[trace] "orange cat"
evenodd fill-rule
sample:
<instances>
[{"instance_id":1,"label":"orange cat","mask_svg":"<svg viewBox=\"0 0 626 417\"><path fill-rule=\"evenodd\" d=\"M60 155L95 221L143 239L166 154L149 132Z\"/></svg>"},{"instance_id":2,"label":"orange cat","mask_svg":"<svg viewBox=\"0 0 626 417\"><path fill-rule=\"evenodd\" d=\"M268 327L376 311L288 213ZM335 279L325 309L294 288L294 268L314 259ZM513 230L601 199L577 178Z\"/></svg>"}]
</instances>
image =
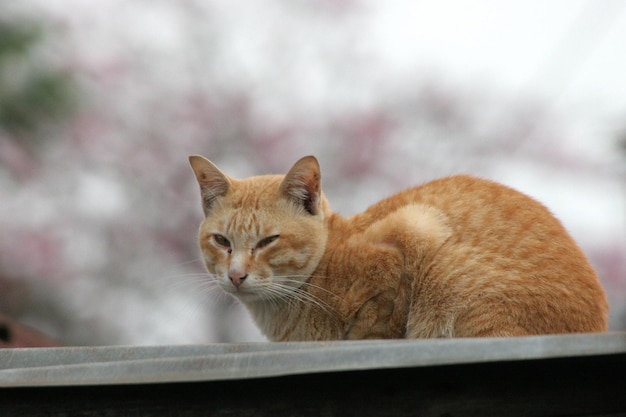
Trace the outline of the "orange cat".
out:
<instances>
[{"instance_id":1,"label":"orange cat","mask_svg":"<svg viewBox=\"0 0 626 417\"><path fill-rule=\"evenodd\" d=\"M200 187L205 217L199 232L199 244L209 273L225 292L232 294L245 305L264 334L272 341L349 339L508 336L576 332L597 332L607 330L608 305L597 276L580 249L549 211L531 198L497 183L468 176L447 177L401 192L372 206L363 213L345 218L331 211L321 189L321 175L317 160L311 156L300 159L286 175L260 176L239 180L228 177L201 155L189 157Z\"/></svg>"}]
</instances>

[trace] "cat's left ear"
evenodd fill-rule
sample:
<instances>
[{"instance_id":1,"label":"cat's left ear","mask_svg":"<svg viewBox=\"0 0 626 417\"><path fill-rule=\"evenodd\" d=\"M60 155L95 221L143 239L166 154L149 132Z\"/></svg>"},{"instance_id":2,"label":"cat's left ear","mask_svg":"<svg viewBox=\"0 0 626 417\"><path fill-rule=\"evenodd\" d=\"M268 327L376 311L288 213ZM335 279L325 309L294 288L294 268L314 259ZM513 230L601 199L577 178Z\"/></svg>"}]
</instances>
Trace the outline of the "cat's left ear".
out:
<instances>
[{"instance_id":1,"label":"cat's left ear","mask_svg":"<svg viewBox=\"0 0 626 417\"><path fill-rule=\"evenodd\" d=\"M320 208L321 194L321 175L319 163L314 156L306 156L295 163L285 176L280 186L280 193L293 202L301 206L308 212L314 215L318 214Z\"/></svg>"},{"instance_id":2,"label":"cat's left ear","mask_svg":"<svg viewBox=\"0 0 626 417\"><path fill-rule=\"evenodd\" d=\"M199 184L201 193L203 210L206 217L217 198L225 195L231 187L231 183L227 176L218 169L214 164L204 157L197 155L189 156L189 161Z\"/></svg>"}]
</instances>

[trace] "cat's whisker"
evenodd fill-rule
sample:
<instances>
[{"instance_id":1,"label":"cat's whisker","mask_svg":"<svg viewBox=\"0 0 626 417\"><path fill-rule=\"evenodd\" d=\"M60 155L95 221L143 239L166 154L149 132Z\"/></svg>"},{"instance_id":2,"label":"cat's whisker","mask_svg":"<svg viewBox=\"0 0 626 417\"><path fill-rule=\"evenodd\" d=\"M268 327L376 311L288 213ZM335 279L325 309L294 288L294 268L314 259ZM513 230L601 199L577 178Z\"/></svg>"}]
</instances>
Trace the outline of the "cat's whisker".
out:
<instances>
[{"instance_id":1,"label":"cat's whisker","mask_svg":"<svg viewBox=\"0 0 626 417\"><path fill-rule=\"evenodd\" d=\"M201 316L205 317L207 313L206 307L210 304L209 300L218 300L225 296L219 287L217 282L208 272L196 272L192 273L175 274L163 276L156 279L156 285L160 286L164 292L170 293L185 294L191 293L194 297L185 297L186 302L180 303L174 303L174 314L182 320L194 320Z\"/></svg>"},{"instance_id":2,"label":"cat's whisker","mask_svg":"<svg viewBox=\"0 0 626 417\"><path fill-rule=\"evenodd\" d=\"M211 275L206 273L191 273L189 274L175 275L168 277L161 278L165 289L169 291L183 290L188 288L192 290L205 285L217 285L217 283Z\"/></svg>"},{"instance_id":3,"label":"cat's whisker","mask_svg":"<svg viewBox=\"0 0 626 417\"><path fill-rule=\"evenodd\" d=\"M279 290L273 286L269 286L264 289L264 295L262 298L263 304L269 304L274 310L280 306L281 302L286 300L289 302L290 298L285 296L287 295L284 292Z\"/></svg>"},{"instance_id":4,"label":"cat's whisker","mask_svg":"<svg viewBox=\"0 0 626 417\"><path fill-rule=\"evenodd\" d=\"M313 284L307 281L301 281L291 278L296 277L300 277L297 275L293 275L289 276L275 276L274 278L279 282L283 282L299 284L300 287L304 287L313 288L324 292L328 294L337 297L334 293L323 287L318 285ZM309 277L304 275L300 275L303 277Z\"/></svg>"},{"instance_id":5,"label":"cat's whisker","mask_svg":"<svg viewBox=\"0 0 626 417\"><path fill-rule=\"evenodd\" d=\"M271 301L273 307L279 307L281 302L287 302L291 304L296 296L295 289L291 287L281 285L275 282L271 282L264 286L263 289L264 299Z\"/></svg>"},{"instance_id":6,"label":"cat's whisker","mask_svg":"<svg viewBox=\"0 0 626 417\"><path fill-rule=\"evenodd\" d=\"M196 264L196 263L201 266L203 265L203 260L201 257L198 257L184 261L176 263L175 266L181 267L185 267L191 265Z\"/></svg>"},{"instance_id":7,"label":"cat's whisker","mask_svg":"<svg viewBox=\"0 0 626 417\"><path fill-rule=\"evenodd\" d=\"M271 285L271 289L277 293L282 295L288 302L297 301L301 302L295 305L301 308L302 306L302 302L312 304L318 307L327 313L333 313L332 308L328 304L318 297L305 290L280 283L275 281Z\"/></svg>"},{"instance_id":8,"label":"cat's whisker","mask_svg":"<svg viewBox=\"0 0 626 417\"><path fill-rule=\"evenodd\" d=\"M289 294L291 298L290 301L307 301L318 306L327 313L331 313L329 304L325 302L320 298L306 289L309 288L321 291L335 298L338 298L334 293L322 287L306 282L302 282L295 280L282 279L278 282L291 282L301 284L299 287L295 287L287 285L281 284L288 289L291 294ZM291 302L292 306L296 304L295 302Z\"/></svg>"}]
</instances>

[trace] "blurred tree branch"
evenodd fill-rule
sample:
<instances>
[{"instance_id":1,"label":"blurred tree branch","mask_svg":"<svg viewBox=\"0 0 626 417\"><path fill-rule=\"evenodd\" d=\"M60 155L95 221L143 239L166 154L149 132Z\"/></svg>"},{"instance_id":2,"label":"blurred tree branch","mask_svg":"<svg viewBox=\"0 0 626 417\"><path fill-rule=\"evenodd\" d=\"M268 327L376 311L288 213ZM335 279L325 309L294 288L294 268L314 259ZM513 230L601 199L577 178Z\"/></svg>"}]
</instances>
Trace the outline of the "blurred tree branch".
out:
<instances>
[{"instance_id":1,"label":"blurred tree branch","mask_svg":"<svg viewBox=\"0 0 626 417\"><path fill-rule=\"evenodd\" d=\"M0 128L23 145L36 145L42 136L34 134L48 122L56 122L70 115L75 106L75 98L73 94L72 82L69 76L57 70L51 69L45 62L41 63L33 56L44 35L40 28L24 24L0 22Z\"/></svg>"}]
</instances>

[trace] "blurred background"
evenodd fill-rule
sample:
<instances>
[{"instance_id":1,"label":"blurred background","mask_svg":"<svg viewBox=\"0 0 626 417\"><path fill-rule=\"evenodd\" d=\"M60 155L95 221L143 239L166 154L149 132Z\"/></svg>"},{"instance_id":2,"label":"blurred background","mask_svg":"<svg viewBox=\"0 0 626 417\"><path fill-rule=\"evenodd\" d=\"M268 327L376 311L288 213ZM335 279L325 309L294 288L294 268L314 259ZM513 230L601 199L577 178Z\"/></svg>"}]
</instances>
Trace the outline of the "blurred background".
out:
<instances>
[{"instance_id":1,"label":"blurred background","mask_svg":"<svg viewBox=\"0 0 626 417\"><path fill-rule=\"evenodd\" d=\"M509 2L494 1L324 0L135 0L56 0L0 1L0 312L70 345L167 344L264 340L238 304L207 288L195 236L202 217L196 181L186 161L189 154L204 154L233 177L285 172L299 157L314 153L321 162L325 192L334 210L348 216L399 190L445 175L468 172L513 186L545 203L580 243L600 275L611 304L611 330L626 330L626 52L626 2L621 0L589 1L568 0Z\"/></svg>"}]
</instances>

